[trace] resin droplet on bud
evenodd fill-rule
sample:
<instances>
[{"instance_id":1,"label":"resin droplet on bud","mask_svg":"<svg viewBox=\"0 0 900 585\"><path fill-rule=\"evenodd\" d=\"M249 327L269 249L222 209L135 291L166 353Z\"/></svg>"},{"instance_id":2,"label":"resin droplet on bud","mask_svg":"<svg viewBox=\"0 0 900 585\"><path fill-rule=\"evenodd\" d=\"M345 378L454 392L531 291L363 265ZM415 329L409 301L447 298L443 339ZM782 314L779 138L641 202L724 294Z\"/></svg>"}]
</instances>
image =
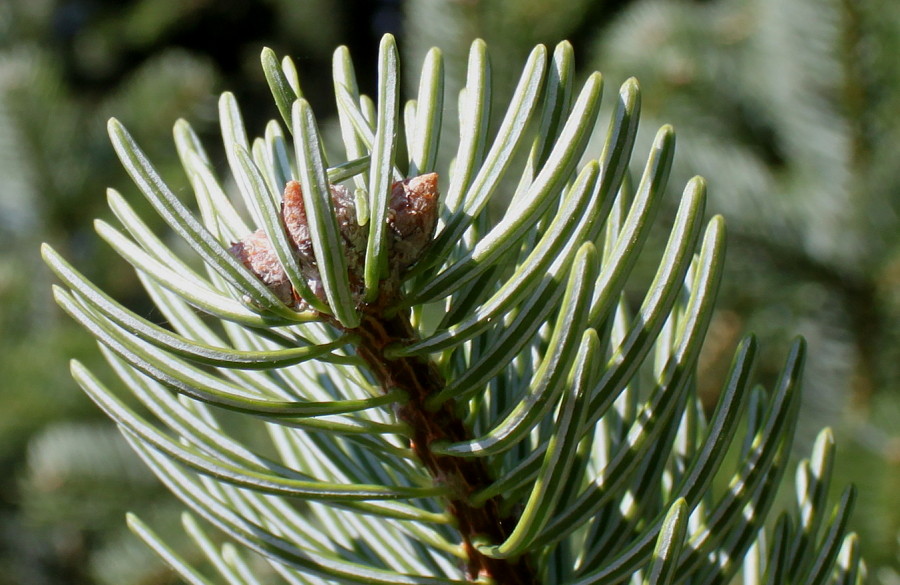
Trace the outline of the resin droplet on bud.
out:
<instances>
[{"instance_id":1,"label":"resin droplet on bud","mask_svg":"<svg viewBox=\"0 0 900 585\"><path fill-rule=\"evenodd\" d=\"M432 240L438 219L439 198L436 172L396 182L392 185L386 222L389 228L388 280L380 285L393 294L399 288L400 276L419 259ZM237 258L287 305L299 310L308 310L309 306L292 287L272 248L270 240L262 230L258 230L231 246L229 251ZM361 305L364 294L364 265L369 226L359 226L353 194L342 186L330 185L332 203L342 240L342 244L352 295ZM302 275L311 291L320 299L325 300L325 295L317 265L300 184L291 180L286 186L283 194L282 217Z\"/></svg>"}]
</instances>

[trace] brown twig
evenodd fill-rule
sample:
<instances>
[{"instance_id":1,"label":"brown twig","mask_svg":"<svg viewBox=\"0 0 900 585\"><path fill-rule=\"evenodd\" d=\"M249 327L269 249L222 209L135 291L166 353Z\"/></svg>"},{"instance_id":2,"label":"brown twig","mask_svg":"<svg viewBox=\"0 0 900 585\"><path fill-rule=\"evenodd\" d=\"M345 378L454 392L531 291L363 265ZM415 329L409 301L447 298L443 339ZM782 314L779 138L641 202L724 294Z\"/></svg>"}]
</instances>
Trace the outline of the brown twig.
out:
<instances>
[{"instance_id":1,"label":"brown twig","mask_svg":"<svg viewBox=\"0 0 900 585\"><path fill-rule=\"evenodd\" d=\"M526 557L515 559L494 559L481 554L473 544L477 540L499 543L508 538L517 518L501 513L501 499L494 497L478 508L468 502L468 495L491 484L491 476L483 459L442 456L433 453L429 446L435 441L455 442L470 439L470 433L456 412L454 401L447 401L436 411L429 411L425 405L428 398L444 388L445 381L433 363L422 357L387 358L385 349L392 344L407 344L419 338L405 315L401 314L386 318L374 313L365 313L359 327L351 330L362 338L356 350L385 390L396 388L404 390L408 395L408 401L398 409L398 417L412 429L411 447L437 483L452 488L445 506L455 519L468 560L467 577L473 581L481 577L489 577L499 585L523 585L537 583L533 568Z\"/></svg>"}]
</instances>

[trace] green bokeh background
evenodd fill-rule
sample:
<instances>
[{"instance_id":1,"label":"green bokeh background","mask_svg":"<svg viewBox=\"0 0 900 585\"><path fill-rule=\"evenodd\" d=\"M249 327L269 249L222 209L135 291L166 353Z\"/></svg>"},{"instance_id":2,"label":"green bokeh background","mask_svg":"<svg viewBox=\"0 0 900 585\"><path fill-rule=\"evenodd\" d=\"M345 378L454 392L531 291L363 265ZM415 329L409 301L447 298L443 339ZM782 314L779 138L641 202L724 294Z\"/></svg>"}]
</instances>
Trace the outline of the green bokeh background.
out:
<instances>
[{"instance_id":1,"label":"green bokeh background","mask_svg":"<svg viewBox=\"0 0 900 585\"><path fill-rule=\"evenodd\" d=\"M327 135L334 128L330 73L333 48L349 45L363 89L372 93L378 38L387 31L398 36L409 94L426 49L440 45L447 60L448 108L453 109L470 41L483 37L490 47L497 100L506 100L526 54L535 43L573 42L581 73L604 72L607 97L631 74L639 78L644 91L637 164L659 124L673 123L680 139L669 199L674 206L681 186L694 173L709 179L712 213L725 213L729 228L728 272L701 365L701 391L711 405L738 338L753 330L764 347L759 379L772 380L792 335L807 335L810 351L797 455L805 454L818 428L833 426L838 441L837 486L854 481L861 492L852 528L860 533L874 583L900 583L900 179L900 3L890 0L380 0L130 0L2 0L0 8L0 368L0 585L162 584L176 581L124 527L123 513L130 509L161 525L177 521L178 509L69 378L67 363L73 356L89 364L99 361L92 341L55 309L50 296L51 278L39 259L39 242L49 241L96 282L143 315L154 317L133 276L92 233L92 218L109 218L104 189L112 186L141 205L107 142L105 120L114 115L123 121L177 192L187 192L169 131L177 117L187 118L216 153L216 96L227 88L238 96L251 133L260 133L266 120L276 116L257 58L263 45L295 57L305 91Z\"/></svg>"}]
</instances>

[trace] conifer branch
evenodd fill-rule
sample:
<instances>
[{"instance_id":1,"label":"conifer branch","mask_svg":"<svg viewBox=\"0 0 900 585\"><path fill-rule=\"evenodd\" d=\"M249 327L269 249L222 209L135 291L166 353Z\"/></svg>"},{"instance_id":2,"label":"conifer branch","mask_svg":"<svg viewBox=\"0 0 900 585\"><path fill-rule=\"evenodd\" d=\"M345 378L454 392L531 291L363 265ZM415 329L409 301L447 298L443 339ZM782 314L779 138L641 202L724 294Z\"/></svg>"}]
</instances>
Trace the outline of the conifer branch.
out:
<instances>
[{"instance_id":1,"label":"conifer branch","mask_svg":"<svg viewBox=\"0 0 900 585\"><path fill-rule=\"evenodd\" d=\"M274 120L261 138L250 140L233 94L222 95L220 110L225 151L243 204L232 204L188 123L176 123L176 144L197 198L199 217L171 190L121 123L108 124L113 146L140 191L206 268L200 272L151 231L123 196L110 191L109 203L125 230L98 221L97 232L133 267L170 327L149 322L105 294L48 246L42 254L63 285L53 288L56 302L99 341L114 372L143 408L135 408L79 362L71 367L76 382L119 427L130 445L172 492L231 541L219 550L191 516L184 529L218 574L234 583L235 545L260 554L271 569L254 581L429 585L487 581L499 585L617 585L630 577L653 583L728 582L744 566L747 585L788 570L804 582L829 583L835 564L848 575L864 573L855 536L845 532L854 497L848 491L829 518L826 502L834 453L827 430L801 474L798 502L766 551L766 524L796 425L805 344L795 343L775 389L750 391L756 345L752 337L740 346L717 413L707 422L696 394L697 359L712 316L724 255L724 221L705 221L705 182L689 180L652 281L634 315L622 293L653 230L673 159L674 130L660 128L633 198L627 178L640 109L640 89L633 78L622 86L599 156L589 149L600 108L601 76L593 73L576 93L570 45L533 50L501 124L492 126L486 46L473 43L467 86L460 97L462 126L457 161L444 165L439 150L444 88L440 52L427 56L418 98L400 110L398 56L392 37L381 44L377 103L360 94L346 49L335 54L335 94L347 160L329 168L311 106L303 99L294 63L264 50L262 64L291 140ZM129 516L130 528L188 582L207 582L203 573L138 518ZM737 471L721 468L744 413L748 432ZM495 218L487 211L492 198L507 189L511 203ZM708 487L719 474L728 492L717 496ZM219 419L225 410L238 414L239 426ZM437 184L443 176L449 195L442 202Z\"/></svg>"}]
</instances>

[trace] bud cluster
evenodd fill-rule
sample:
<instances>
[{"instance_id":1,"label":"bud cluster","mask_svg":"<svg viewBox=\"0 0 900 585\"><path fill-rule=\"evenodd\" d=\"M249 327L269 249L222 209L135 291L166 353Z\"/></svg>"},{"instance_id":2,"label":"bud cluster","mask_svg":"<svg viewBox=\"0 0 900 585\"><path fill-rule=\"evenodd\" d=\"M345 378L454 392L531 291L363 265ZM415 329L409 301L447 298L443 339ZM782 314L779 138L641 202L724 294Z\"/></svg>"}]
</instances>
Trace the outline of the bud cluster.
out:
<instances>
[{"instance_id":1,"label":"bud cluster","mask_svg":"<svg viewBox=\"0 0 900 585\"><path fill-rule=\"evenodd\" d=\"M386 224L388 228L388 256L387 277L380 285L393 292L398 289L402 274L416 263L432 240L437 222L439 199L436 173L429 173L394 183L391 188ZM311 309L309 303L293 288L266 234L260 229L250 234L230 247L229 251L266 285L283 302L299 311ZM341 236L341 243L347 266L351 293L361 306L364 294L364 269L369 226L360 225L354 198L347 188L339 185L329 185L333 209ZM291 180L285 186L282 203L283 224L306 285L315 296L324 301L326 297L314 250L300 183Z\"/></svg>"}]
</instances>

